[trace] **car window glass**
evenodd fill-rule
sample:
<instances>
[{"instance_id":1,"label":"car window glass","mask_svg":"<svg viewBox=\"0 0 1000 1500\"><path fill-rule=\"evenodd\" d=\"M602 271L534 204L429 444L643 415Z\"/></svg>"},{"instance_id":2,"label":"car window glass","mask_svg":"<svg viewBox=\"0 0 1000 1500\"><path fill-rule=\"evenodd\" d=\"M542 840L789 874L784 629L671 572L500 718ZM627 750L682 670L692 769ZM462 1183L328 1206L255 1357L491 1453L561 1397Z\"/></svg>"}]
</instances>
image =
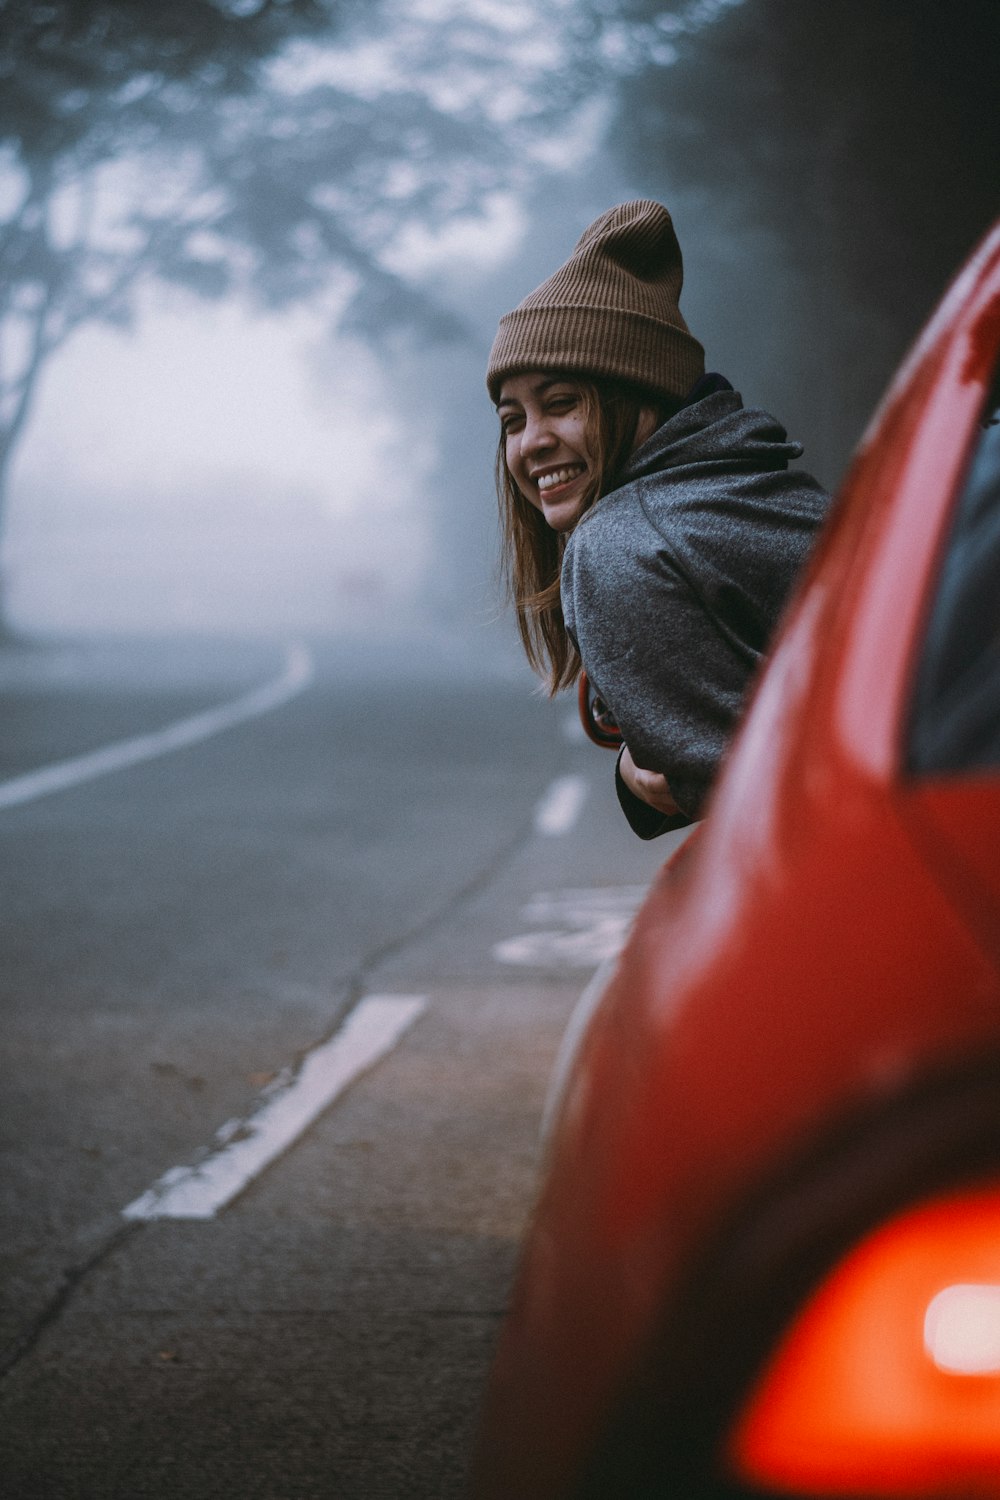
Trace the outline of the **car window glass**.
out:
<instances>
[{"instance_id":1,"label":"car window glass","mask_svg":"<svg viewBox=\"0 0 1000 1500\"><path fill-rule=\"evenodd\" d=\"M932 609L917 679L909 748L909 769L918 772L959 772L1000 766L1000 373L998 369L983 412L958 504Z\"/></svg>"}]
</instances>

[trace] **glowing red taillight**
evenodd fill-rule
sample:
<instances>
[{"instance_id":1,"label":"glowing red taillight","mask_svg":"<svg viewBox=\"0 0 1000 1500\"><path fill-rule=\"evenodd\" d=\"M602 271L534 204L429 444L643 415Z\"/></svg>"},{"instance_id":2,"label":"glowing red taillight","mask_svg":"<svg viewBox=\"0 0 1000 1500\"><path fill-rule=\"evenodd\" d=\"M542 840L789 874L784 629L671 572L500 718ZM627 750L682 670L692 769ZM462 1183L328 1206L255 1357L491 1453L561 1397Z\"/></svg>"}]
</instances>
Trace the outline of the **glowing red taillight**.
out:
<instances>
[{"instance_id":1,"label":"glowing red taillight","mask_svg":"<svg viewBox=\"0 0 1000 1500\"><path fill-rule=\"evenodd\" d=\"M802 1494L887 1496L1000 1495L1000 1185L936 1197L889 1220L852 1249L828 1275L791 1326L765 1368L731 1436L727 1456L729 1467L743 1480L775 1491Z\"/></svg>"}]
</instances>

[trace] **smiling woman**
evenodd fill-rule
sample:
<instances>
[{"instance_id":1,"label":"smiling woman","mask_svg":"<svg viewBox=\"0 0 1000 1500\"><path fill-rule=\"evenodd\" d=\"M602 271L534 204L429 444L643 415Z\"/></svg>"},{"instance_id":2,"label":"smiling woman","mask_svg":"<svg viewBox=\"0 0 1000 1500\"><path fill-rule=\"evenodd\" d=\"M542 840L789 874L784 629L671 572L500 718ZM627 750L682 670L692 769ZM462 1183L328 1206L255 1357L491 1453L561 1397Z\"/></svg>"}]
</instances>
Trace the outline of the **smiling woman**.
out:
<instances>
[{"instance_id":1,"label":"smiling woman","mask_svg":"<svg viewBox=\"0 0 1000 1500\"><path fill-rule=\"evenodd\" d=\"M827 509L827 497L816 481L787 467L802 451L768 413L747 408L723 376L704 373L704 353L679 312L683 262L670 215L662 205L644 199L609 210L585 231L569 260L500 322L486 378L502 424L496 474L505 538L505 572L527 657L554 692L576 681L582 666L625 736L615 776L619 799L633 829L647 839L698 818L784 603Z\"/></svg>"},{"instance_id":2,"label":"smiling woman","mask_svg":"<svg viewBox=\"0 0 1000 1500\"><path fill-rule=\"evenodd\" d=\"M624 458L659 426L664 401L654 402L653 394L629 393L620 382L616 392L611 382L583 382L560 375L536 373L509 377L503 382L498 403L504 461L519 494L540 511L548 525L557 532L569 532L618 471ZM616 404L621 420L614 424L601 420Z\"/></svg>"},{"instance_id":3,"label":"smiling woman","mask_svg":"<svg viewBox=\"0 0 1000 1500\"><path fill-rule=\"evenodd\" d=\"M560 532L570 530L581 512L582 503L594 475L593 443L586 418L588 414L579 383L557 377L531 374L512 377L503 383L498 404L506 465L521 494L541 512L551 529Z\"/></svg>"}]
</instances>

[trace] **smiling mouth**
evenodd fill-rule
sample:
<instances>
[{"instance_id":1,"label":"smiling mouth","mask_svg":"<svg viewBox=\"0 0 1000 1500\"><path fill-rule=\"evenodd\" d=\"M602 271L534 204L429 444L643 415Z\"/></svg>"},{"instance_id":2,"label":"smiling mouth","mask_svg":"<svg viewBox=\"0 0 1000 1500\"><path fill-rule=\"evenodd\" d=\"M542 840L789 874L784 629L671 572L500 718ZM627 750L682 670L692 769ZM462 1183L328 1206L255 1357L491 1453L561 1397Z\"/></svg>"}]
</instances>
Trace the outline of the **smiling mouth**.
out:
<instances>
[{"instance_id":1,"label":"smiling mouth","mask_svg":"<svg viewBox=\"0 0 1000 1500\"><path fill-rule=\"evenodd\" d=\"M579 477L586 472L586 465L581 463L569 466L540 475L535 480L539 493L543 495L552 490L566 484Z\"/></svg>"}]
</instances>

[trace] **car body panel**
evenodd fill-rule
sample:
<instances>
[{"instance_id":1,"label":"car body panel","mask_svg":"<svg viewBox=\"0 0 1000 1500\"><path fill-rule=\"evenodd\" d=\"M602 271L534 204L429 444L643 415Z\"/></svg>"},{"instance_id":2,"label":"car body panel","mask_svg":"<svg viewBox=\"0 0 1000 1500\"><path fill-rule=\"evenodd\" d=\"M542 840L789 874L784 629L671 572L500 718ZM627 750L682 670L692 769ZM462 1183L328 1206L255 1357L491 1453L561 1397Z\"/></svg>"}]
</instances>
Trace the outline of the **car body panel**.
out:
<instances>
[{"instance_id":1,"label":"car body panel","mask_svg":"<svg viewBox=\"0 0 1000 1500\"><path fill-rule=\"evenodd\" d=\"M1000 786L996 775L982 774L927 781L912 790L906 804L913 832L926 848L928 864L937 870L943 886L948 890L985 947L1000 963L1000 848L998 844Z\"/></svg>"},{"instance_id":2,"label":"car body panel","mask_svg":"<svg viewBox=\"0 0 1000 1500\"><path fill-rule=\"evenodd\" d=\"M1000 229L965 268L901 372L864 440L713 796L706 821L653 886L576 1057L549 1146L543 1186L492 1376L473 1475L476 1499L572 1496L590 1451L615 1409L661 1313L698 1260L700 1246L753 1188L848 1117L911 1087L914 1080L1000 1048L1000 976L997 937L1000 776L909 779L901 770L916 651L974 428L1000 345Z\"/></svg>"}]
</instances>

